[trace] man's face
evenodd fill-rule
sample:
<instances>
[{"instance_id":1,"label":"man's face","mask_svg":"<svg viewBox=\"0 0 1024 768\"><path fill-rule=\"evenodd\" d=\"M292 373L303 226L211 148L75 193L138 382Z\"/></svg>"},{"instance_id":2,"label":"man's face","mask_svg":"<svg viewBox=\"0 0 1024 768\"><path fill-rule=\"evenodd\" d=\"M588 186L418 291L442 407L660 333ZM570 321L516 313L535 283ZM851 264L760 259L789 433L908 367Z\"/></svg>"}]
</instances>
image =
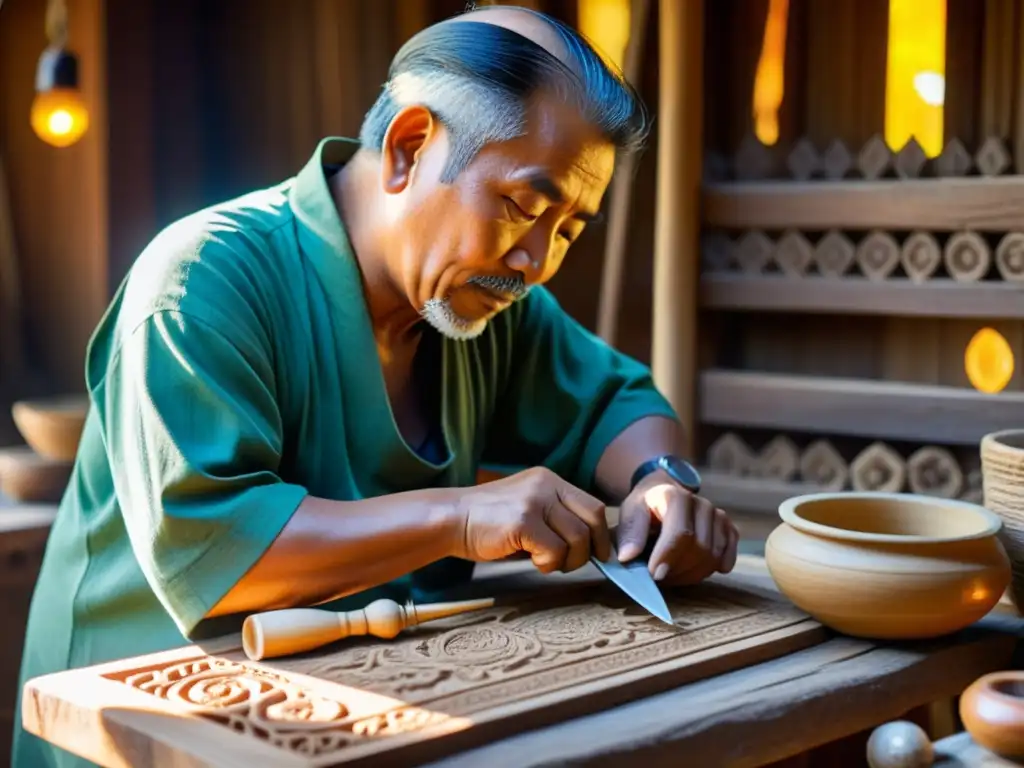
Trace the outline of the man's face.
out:
<instances>
[{"instance_id":1,"label":"man's face","mask_svg":"<svg viewBox=\"0 0 1024 768\"><path fill-rule=\"evenodd\" d=\"M451 184L440 181L449 156L448 131L425 110L410 107L393 120L386 145L382 181L387 191L390 269L410 301L437 330L450 338L467 339L480 335L489 320L535 286L546 283L558 271L571 243L579 237L587 223L596 218L614 167L614 147L581 120L572 108L553 99L538 101L529 111L527 136L486 146Z\"/></svg>"}]
</instances>

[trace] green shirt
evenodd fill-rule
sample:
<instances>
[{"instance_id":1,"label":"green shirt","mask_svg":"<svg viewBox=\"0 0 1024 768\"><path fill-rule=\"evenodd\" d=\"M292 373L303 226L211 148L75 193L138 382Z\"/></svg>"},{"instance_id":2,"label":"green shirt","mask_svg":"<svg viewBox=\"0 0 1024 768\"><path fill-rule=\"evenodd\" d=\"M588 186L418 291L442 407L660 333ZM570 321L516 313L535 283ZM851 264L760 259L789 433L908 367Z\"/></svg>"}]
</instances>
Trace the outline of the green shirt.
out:
<instances>
[{"instance_id":1,"label":"green shirt","mask_svg":"<svg viewBox=\"0 0 1024 768\"><path fill-rule=\"evenodd\" d=\"M424 331L443 427L436 454L424 456L403 441L391 414L356 261L329 192L326 175L355 152L355 142L328 138L294 179L186 217L161 232L138 258L89 342L85 375L92 402L73 475L50 536L30 615L21 678L179 646L202 636L237 630L241 617L203 623L202 618L263 554L307 494L339 500L354 500L423 487L472 485L479 467L546 465L581 488L593 490L594 469L607 444L633 421L651 414L673 415L645 367L608 347L567 315L548 291L540 287L492 320L482 337L463 343ZM348 598L347 608L385 594L435 589L471 575L472 564L448 559L387 586ZM25 735L15 745L14 767L52 765L58 752Z\"/></svg>"}]
</instances>

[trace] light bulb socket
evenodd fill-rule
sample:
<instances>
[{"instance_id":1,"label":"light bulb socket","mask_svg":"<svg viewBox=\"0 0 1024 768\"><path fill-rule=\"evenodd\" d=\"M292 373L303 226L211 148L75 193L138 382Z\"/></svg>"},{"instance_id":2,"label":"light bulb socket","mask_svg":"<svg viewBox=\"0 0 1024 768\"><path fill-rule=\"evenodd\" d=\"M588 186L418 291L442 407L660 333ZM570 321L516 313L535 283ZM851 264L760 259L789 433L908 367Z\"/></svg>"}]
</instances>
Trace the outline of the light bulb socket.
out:
<instances>
[{"instance_id":1,"label":"light bulb socket","mask_svg":"<svg viewBox=\"0 0 1024 768\"><path fill-rule=\"evenodd\" d=\"M44 92L58 88L77 89L79 80L78 73L78 60L74 54L61 47L52 46L44 50L39 60L36 77L36 92Z\"/></svg>"}]
</instances>

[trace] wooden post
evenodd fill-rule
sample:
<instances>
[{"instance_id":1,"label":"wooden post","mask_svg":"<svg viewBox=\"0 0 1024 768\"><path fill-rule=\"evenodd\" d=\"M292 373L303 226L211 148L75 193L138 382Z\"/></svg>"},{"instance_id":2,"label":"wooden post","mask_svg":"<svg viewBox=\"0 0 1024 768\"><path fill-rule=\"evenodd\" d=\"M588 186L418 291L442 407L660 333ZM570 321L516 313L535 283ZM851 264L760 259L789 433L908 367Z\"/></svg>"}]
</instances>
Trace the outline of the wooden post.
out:
<instances>
[{"instance_id":1,"label":"wooden post","mask_svg":"<svg viewBox=\"0 0 1024 768\"><path fill-rule=\"evenodd\" d=\"M659 75L657 185L653 280L652 369L657 386L675 408L687 431L686 454L692 457L695 449L695 389L697 374L697 285L699 276L700 192L703 148L703 30L704 0L659 0Z\"/></svg>"},{"instance_id":2,"label":"wooden post","mask_svg":"<svg viewBox=\"0 0 1024 768\"><path fill-rule=\"evenodd\" d=\"M616 344L624 268L626 259L632 192L637 160L636 155L626 155L619 161L612 183L611 200L598 313L597 331L600 337L610 345ZM624 78L639 91L641 86L642 63L646 45L647 19L651 0L631 0L631 25L624 66Z\"/></svg>"}]
</instances>

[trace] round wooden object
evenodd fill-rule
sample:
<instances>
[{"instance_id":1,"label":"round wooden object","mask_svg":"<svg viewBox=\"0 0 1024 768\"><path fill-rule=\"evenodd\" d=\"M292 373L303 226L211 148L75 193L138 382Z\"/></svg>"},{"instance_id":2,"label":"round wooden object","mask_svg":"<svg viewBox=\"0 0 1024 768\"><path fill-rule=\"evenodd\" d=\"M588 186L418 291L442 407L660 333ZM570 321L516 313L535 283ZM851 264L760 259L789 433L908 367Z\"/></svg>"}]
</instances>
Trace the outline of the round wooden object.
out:
<instances>
[{"instance_id":1,"label":"round wooden object","mask_svg":"<svg viewBox=\"0 0 1024 768\"><path fill-rule=\"evenodd\" d=\"M877 441L864 449L851 464L851 480L854 490L896 493L902 491L906 478L906 465L902 457L888 445Z\"/></svg>"},{"instance_id":2,"label":"round wooden object","mask_svg":"<svg viewBox=\"0 0 1024 768\"><path fill-rule=\"evenodd\" d=\"M754 466L755 458L748 446L735 433L724 433L709 448L707 454L707 465L710 470L734 476L744 476L750 474Z\"/></svg>"},{"instance_id":3,"label":"round wooden object","mask_svg":"<svg viewBox=\"0 0 1024 768\"><path fill-rule=\"evenodd\" d=\"M899 263L901 250L898 242L888 233L880 231L873 231L858 244L856 251L856 260L863 274L870 279L877 281L885 280L895 269Z\"/></svg>"},{"instance_id":4,"label":"round wooden object","mask_svg":"<svg viewBox=\"0 0 1024 768\"><path fill-rule=\"evenodd\" d=\"M907 480L912 492L945 498L956 498L961 492L964 482L963 474L955 457L947 449L934 446L925 446L914 452L907 461Z\"/></svg>"},{"instance_id":5,"label":"round wooden object","mask_svg":"<svg viewBox=\"0 0 1024 768\"><path fill-rule=\"evenodd\" d=\"M741 238L734 251L734 258L742 272L753 274L761 273L770 262L775 248L773 241L761 231L749 231Z\"/></svg>"},{"instance_id":6,"label":"round wooden object","mask_svg":"<svg viewBox=\"0 0 1024 768\"><path fill-rule=\"evenodd\" d=\"M774 259L784 274L794 277L802 277L808 270L814 259L814 247L804 235L797 231L787 231L779 241L774 254Z\"/></svg>"},{"instance_id":7,"label":"round wooden object","mask_svg":"<svg viewBox=\"0 0 1024 768\"><path fill-rule=\"evenodd\" d=\"M1017 282L1024 281L1024 232L1010 232L1003 237L996 248L995 257L997 269L1004 280Z\"/></svg>"},{"instance_id":8,"label":"round wooden object","mask_svg":"<svg viewBox=\"0 0 1024 768\"><path fill-rule=\"evenodd\" d=\"M961 282L974 282L982 278L989 270L991 263L991 251L987 244L976 232L957 232L950 237L944 249L944 260L946 268L954 279Z\"/></svg>"},{"instance_id":9,"label":"round wooden object","mask_svg":"<svg viewBox=\"0 0 1024 768\"><path fill-rule=\"evenodd\" d=\"M792 440L782 434L772 439L762 450L755 460L754 474L760 477L784 481L789 481L795 477L799 469L800 452Z\"/></svg>"},{"instance_id":10,"label":"round wooden object","mask_svg":"<svg viewBox=\"0 0 1024 768\"><path fill-rule=\"evenodd\" d=\"M1024 671L1002 671L983 676L965 690L960 700L959 711L966 730L976 743L996 754L1011 760L1024 760Z\"/></svg>"},{"instance_id":11,"label":"round wooden object","mask_svg":"<svg viewBox=\"0 0 1024 768\"><path fill-rule=\"evenodd\" d=\"M702 239L701 257L702 265L706 271L716 273L726 272L731 269L735 261L734 257L735 245L727 234L720 232L706 233Z\"/></svg>"},{"instance_id":12,"label":"round wooden object","mask_svg":"<svg viewBox=\"0 0 1024 768\"><path fill-rule=\"evenodd\" d=\"M19 401L12 406L12 416L16 426L29 446L41 456L58 461L72 461L76 456L78 445L87 415L89 404L87 396L69 396L57 398Z\"/></svg>"},{"instance_id":13,"label":"round wooden object","mask_svg":"<svg viewBox=\"0 0 1024 768\"><path fill-rule=\"evenodd\" d=\"M822 439L814 442L807 446L801 455L799 468L801 479L805 482L819 487L825 490L834 491L842 490L847 484L849 477L849 467L844 459L829 441Z\"/></svg>"},{"instance_id":14,"label":"round wooden object","mask_svg":"<svg viewBox=\"0 0 1024 768\"><path fill-rule=\"evenodd\" d=\"M848 238L838 231L833 230L828 232L817 244L815 248L815 260L820 274L832 277L839 277L846 273L853 262L855 257L855 246Z\"/></svg>"},{"instance_id":15,"label":"round wooden object","mask_svg":"<svg viewBox=\"0 0 1024 768\"><path fill-rule=\"evenodd\" d=\"M1007 430L988 434L982 438L980 450L982 467L984 506L1000 517L1003 523L1002 540L1010 559L1013 575L1009 593L1018 611L1024 614L1024 430Z\"/></svg>"},{"instance_id":16,"label":"round wooden object","mask_svg":"<svg viewBox=\"0 0 1024 768\"><path fill-rule=\"evenodd\" d=\"M927 232L914 232L904 242L901 249L900 260L904 270L912 281L916 283L922 283L928 280L934 273L942 261L942 249L934 236Z\"/></svg>"},{"instance_id":17,"label":"round wooden object","mask_svg":"<svg viewBox=\"0 0 1024 768\"><path fill-rule=\"evenodd\" d=\"M873 731L867 743L867 760L870 768L927 768L934 763L934 748L930 739L921 727L911 721L894 721L880 726Z\"/></svg>"}]
</instances>

